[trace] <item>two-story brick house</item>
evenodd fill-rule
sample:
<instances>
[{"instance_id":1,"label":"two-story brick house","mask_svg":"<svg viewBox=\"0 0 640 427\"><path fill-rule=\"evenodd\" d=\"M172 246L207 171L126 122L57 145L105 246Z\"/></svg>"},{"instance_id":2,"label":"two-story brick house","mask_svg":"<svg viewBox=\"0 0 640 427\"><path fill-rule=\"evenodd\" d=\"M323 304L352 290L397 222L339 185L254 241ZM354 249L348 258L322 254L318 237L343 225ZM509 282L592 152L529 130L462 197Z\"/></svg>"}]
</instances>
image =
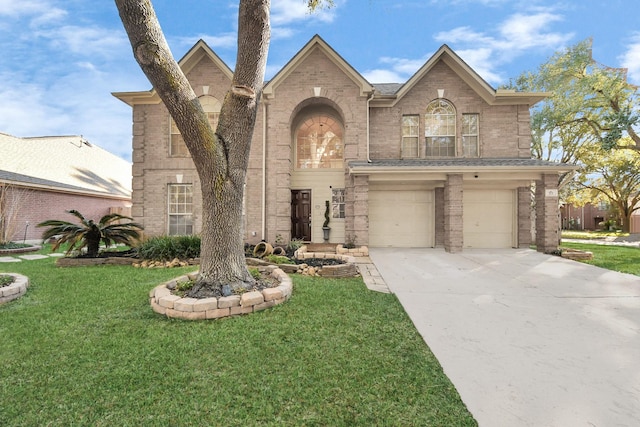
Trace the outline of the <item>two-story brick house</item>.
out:
<instances>
[{"instance_id":1,"label":"two-story brick house","mask_svg":"<svg viewBox=\"0 0 640 427\"><path fill-rule=\"evenodd\" d=\"M253 138L246 184L244 217L246 242L298 239L322 243L326 201L329 201L330 243L353 242L375 246L418 247L443 247L452 253L467 248L496 248L527 247L532 243L531 188L536 183L536 242L540 251L556 250L558 238L558 174L571 166L531 159L529 108L547 95L539 93L523 93L493 89L448 47L443 45L411 79L403 84L370 84L320 37L316 35L265 85ZM182 138L154 90L113 94L133 108L133 218L144 225L147 234L175 234L198 233L201 228L200 182ZM205 43L200 40L179 62L214 125L233 73Z\"/></svg>"}]
</instances>

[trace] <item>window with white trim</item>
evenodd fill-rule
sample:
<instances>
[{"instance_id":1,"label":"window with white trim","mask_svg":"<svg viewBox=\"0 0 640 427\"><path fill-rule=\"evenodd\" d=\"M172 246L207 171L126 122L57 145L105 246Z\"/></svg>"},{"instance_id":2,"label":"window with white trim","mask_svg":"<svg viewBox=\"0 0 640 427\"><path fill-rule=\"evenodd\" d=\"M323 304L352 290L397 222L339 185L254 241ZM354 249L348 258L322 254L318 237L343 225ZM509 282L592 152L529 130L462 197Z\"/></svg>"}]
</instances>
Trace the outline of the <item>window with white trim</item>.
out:
<instances>
[{"instance_id":1,"label":"window with white trim","mask_svg":"<svg viewBox=\"0 0 640 427\"><path fill-rule=\"evenodd\" d=\"M479 115L475 113L473 114L462 114L462 149L465 157L478 157L479 153L478 144L478 138L479 134L478 127Z\"/></svg>"},{"instance_id":2,"label":"window with white trim","mask_svg":"<svg viewBox=\"0 0 640 427\"><path fill-rule=\"evenodd\" d=\"M296 131L296 168L301 169L310 169L343 168L343 132L341 123L331 116L326 114L314 114L301 122Z\"/></svg>"},{"instance_id":3,"label":"window with white trim","mask_svg":"<svg viewBox=\"0 0 640 427\"><path fill-rule=\"evenodd\" d=\"M456 153L455 145L456 137L456 111L452 104L443 99L438 99L429 103L426 110L425 117L425 157L455 157Z\"/></svg>"},{"instance_id":4,"label":"window with white trim","mask_svg":"<svg viewBox=\"0 0 640 427\"><path fill-rule=\"evenodd\" d=\"M170 134L169 155L172 157L187 157L190 155L183 138L174 120L170 116ZM216 97L206 95L199 98L201 104L210 124L214 130L217 128L221 107L221 103Z\"/></svg>"},{"instance_id":5,"label":"window with white trim","mask_svg":"<svg viewBox=\"0 0 640 427\"><path fill-rule=\"evenodd\" d=\"M332 188L332 218L345 218L345 188Z\"/></svg>"},{"instance_id":6,"label":"window with white trim","mask_svg":"<svg viewBox=\"0 0 640 427\"><path fill-rule=\"evenodd\" d=\"M419 155L419 115L404 115L402 118L402 158L417 158Z\"/></svg>"},{"instance_id":7,"label":"window with white trim","mask_svg":"<svg viewBox=\"0 0 640 427\"><path fill-rule=\"evenodd\" d=\"M168 235L188 235L193 234L193 184L168 184Z\"/></svg>"}]
</instances>

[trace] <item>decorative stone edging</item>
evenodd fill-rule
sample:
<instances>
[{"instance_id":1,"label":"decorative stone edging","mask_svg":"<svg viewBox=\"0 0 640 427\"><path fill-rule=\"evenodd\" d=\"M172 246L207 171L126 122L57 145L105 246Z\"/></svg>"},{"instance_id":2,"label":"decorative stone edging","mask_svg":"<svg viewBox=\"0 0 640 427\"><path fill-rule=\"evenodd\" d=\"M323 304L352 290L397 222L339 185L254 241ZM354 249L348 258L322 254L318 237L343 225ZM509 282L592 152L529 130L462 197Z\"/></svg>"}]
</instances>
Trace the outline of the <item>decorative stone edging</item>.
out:
<instances>
[{"instance_id":1,"label":"decorative stone edging","mask_svg":"<svg viewBox=\"0 0 640 427\"><path fill-rule=\"evenodd\" d=\"M280 283L277 287L263 289L262 291L251 291L243 294L217 298L213 297L200 299L192 298L185 298L174 295L168 287L180 281L190 280L188 275L181 276L156 287L149 294L151 306L154 312L173 318L178 318L188 320L196 320L215 319L252 313L276 306L286 301L291 297L293 288L292 281L285 272L274 266L269 266L265 268L273 278L278 279Z\"/></svg>"},{"instance_id":2,"label":"decorative stone edging","mask_svg":"<svg viewBox=\"0 0 640 427\"><path fill-rule=\"evenodd\" d=\"M589 260L593 259L593 253L588 251L584 251L576 249L563 249L561 253L561 257L577 261L582 260Z\"/></svg>"},{"instance_id":3,"label":"decorative stone edging","mask_svg":"<svg viewBox=\"0 0 640 427\"><path fill-rule=\"evenodd\" d=\"M0 273L3 275L7 275L12 276L15 278L14 282L6 286L0 288L0 304L8 302L18 298L25 294L28 286L29 286L29 281L27 277L16 273Z\"/></svg>"},{"instance_id":4,"label":"decorative stone edging","mask_svg":"<svg viewBox=\"0 0 640 427\"><path fill-rule=\"evenodd\" d=\"M124 257L84 258L80 258L64 257L56 260L56 266L63 267L89 266L98 265L130 265L138 260L130 257Z\"/></svg>"},{"instance_id":5,"label":"decorative stone edging","mask_svg":"<svg viewBox=\"0 0 640 427\"><path fill-rule=\"evenodd\" d=\"M4 255L7 254L11 255L12 254L18 254L32 252L40 250L42 248L41 246L33 245L34 246L22 247L24 248L4 249L0 249L0 254Z\"/></svg>"},{"instance_id":6,"label":"decorative stone edging","mask_svg":"<svg viewBox=\"0 0 640 427\"><path fill-rule=\"evenodd\" d=\"M336 245L336 254L344 254L349 255L355 257L368 257L369 255L368 246L362 246L354 248L346 248L342 245Z\"/></svg>"},{"instance_id":7,"label":"decorative stone edging","mask_svg":"<svg viewBox=\"0 0 640 427\"><path fill-rule=\"evenodd\" d=\"M358 273L355 256L368 256L368 248L365 246L359 248L349 249L345 249L341 244L336 247L336 253L314 252L307 252L307 247L306 245L299 248L295 253L295 257L300 260L316 258L319 259L335 259L343 261L345 264L331 265L327 265L320 267L307 267L314 270L310 273L305 273L309 275L316 275L324 277L332 277L336 278L349 277L355 277Z\"/></svg>"}]
</instances>

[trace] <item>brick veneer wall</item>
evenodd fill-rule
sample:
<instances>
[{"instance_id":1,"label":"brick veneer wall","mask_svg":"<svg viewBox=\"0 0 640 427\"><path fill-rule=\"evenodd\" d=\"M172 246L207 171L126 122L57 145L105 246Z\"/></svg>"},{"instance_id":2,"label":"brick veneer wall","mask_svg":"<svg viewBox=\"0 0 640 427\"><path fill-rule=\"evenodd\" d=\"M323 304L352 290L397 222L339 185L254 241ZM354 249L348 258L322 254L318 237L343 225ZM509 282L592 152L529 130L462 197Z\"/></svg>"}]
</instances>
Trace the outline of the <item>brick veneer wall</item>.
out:
<instances>
[{"instance_id":1,"label":"brick veneer wall","mask_svg":"<svg viewBox=\"0 0 640 427\"><path fill-rule=\"evenodd\" d=\"M428 104L438 97L438 89L444 89L444 98L455 106L457 115L456 131L457 135L457 152L462 153L462 113L479 113L480 156L489 158L516 157L530 158L529 111L526 106L490 106L468 85L444 63L440 62L401 99L393 107L373 108L371 114L371 159L398 159L401 155L401 124L402 116L411 114L420 116L419 143L423 155L424 133L424 115Z\"/></svg>"},{"instance_id":2,"label":"brick veneer wall","mask_svg":"<svg viewBox=\"0 0 640 427\"><path fill-rule=\"evenodd\" d=\"M35 226L45 220L58 219L76 223L78 218L67 213L68 210L75 209L89 219L99 220L103 216L108 214L115 208L123 209L123 214L128 215L130 211L131 201L127 199L102 198L97 196L89 196L36 189L28 189L20 199L20 212L17 220L18 224L11 240L21 242L25 237L26 228L26 240L39 240L44 230ZM13 191L10 187L7 191Z\"/></svg>"}]
</instances>

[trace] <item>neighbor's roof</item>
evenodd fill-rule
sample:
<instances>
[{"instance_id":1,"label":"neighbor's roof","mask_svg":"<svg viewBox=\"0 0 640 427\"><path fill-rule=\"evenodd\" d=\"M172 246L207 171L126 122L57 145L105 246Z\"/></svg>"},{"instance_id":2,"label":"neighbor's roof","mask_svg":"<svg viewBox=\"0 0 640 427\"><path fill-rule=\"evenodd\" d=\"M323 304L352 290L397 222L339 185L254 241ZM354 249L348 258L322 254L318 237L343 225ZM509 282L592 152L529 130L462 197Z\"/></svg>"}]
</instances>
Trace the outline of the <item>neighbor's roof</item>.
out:
<instances>
[{"instance_id":1,"label":"neighbor's roof","mask_svg":"<svg viewBox=\"0 0 640 427\"><path fill-rule=\"evenodd\" d=\"M86 141L80 136L63 136L22 138L0 133L0 182L52 190L117 198L131 198L131 164L111 153Z\"/></svg>"}]
</instances>

